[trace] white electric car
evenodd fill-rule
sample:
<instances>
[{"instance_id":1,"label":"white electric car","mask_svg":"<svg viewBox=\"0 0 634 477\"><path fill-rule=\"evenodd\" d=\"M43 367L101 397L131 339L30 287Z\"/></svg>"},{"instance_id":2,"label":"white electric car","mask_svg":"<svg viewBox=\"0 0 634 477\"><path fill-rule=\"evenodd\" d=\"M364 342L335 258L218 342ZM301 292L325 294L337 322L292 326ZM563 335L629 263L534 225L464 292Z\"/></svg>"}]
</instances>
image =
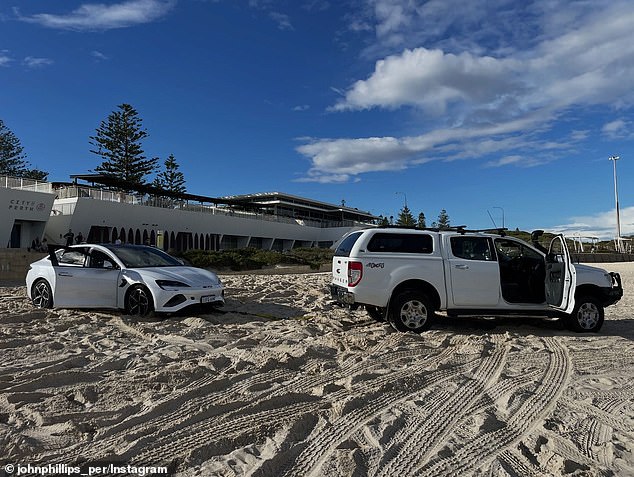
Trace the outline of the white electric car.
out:
<instances>
[{"instance_id":1,"label":"white electric car","mask_svg":"<svg viewBox=\"0 0 634 477\"><path fill-rule=\"evenodd\" d=\"M179 260L154 247L136 245L94 244L82 244L71 246L49 246L49 256L31 264L26 277L27 293L34 306L42 308L102 308L121 309L127 314L143 316L151 312L175 312L192 305L220 306L224 304L224 287L216 274L207 270L183 265Z\"/></svg>"}]
</instances>

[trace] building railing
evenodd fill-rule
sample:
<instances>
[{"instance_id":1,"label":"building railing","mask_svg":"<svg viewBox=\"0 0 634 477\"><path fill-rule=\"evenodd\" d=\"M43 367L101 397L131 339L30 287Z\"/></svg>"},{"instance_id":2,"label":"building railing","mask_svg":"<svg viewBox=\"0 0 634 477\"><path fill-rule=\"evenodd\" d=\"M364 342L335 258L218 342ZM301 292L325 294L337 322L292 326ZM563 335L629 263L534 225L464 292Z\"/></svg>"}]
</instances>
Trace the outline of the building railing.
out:
<instances>
[{"instance_id":1,"label":"building railing","mask_svg":"<svg viewBox=\"0 0 634 477\"><path fill-rule=\"evenodd\" d=\"M86 198L137 205L220 215L237 217L249 219L319 228L326 228L364 226L369 223L351 220L334 221L330 220L317 220L291 217L232 209L231 207L201 204L191 204L187 201L139 194L132 194L124 192L79 185L66 185L54 189L51 183L29 179L6 176L0 176L0 187L52 193L56 193L56 199ZM75 208L75 202L65 203L56 202L53 207L50 215L73 215Z\"/></svg>"},{"instance_id":2,"label":"building railing","mask_svg":"<svg viewBox=\"0 0 634 477\"><path fill-rule=\"evenodd\" d=\"M22 178L9 176L3 175L5 176L0 175L0 187L33 191L51 193L53 192L52 184L48 182L40 181L32 179Z\"/></svg>"}]
</instances>

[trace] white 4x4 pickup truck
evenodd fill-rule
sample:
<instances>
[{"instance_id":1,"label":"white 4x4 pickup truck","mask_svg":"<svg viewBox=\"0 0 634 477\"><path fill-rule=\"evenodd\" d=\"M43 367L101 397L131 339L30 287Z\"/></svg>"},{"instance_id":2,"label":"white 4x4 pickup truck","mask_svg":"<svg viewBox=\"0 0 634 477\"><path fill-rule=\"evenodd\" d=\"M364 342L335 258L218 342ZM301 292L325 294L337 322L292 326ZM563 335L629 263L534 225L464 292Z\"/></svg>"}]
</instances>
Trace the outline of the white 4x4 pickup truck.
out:
<instances>
[{"instance_id":1,"label":"white 4x4 pickup truck","mask_svg":"<svg viewBox=\"0 0 634 477\"><path fill-rule=\"evenodd\" d=\"M342 239L333 257L331 295L337 302L355 307L362 304L374 319L388 320L396 330L420 332L429 327L436 311L444 311L450 316L470 315L481 316L510 315L525 316L564 317L571 329L580 332L597 332L603 324L605 307L617 302L623 295L620 275L593 267L572 263L564 237L559 235L552 240L548 251L538 244L535 232L533 245L516 238L489 233L470 232L465 230L445 231L388 228L367 229L353 232Z\"/></svg>"}]
</instances>

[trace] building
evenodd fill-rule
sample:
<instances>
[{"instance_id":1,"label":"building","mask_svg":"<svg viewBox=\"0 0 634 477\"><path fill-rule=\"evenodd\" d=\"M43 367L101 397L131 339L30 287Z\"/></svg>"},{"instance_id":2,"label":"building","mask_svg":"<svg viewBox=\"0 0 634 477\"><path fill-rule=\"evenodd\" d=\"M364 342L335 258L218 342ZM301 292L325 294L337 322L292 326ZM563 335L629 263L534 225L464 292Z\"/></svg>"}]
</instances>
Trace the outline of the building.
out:
<instances>
[{"instance_id":1,"label":"building","mask_svg":"<svg viewBox=\"0 0 634 477\"><path fill-rule=\"evenodd\" d=\"M65 234L70 230L77 236L81 234L87 242L101 242L148 243L166 250L184 251L189 249L218 250L250 247L281 251L301 247L330 247L350 230L376 223L380 218L367 212L277 192L215 198L188 194L170 194L151 186L138 186L107 176L97 174L71 175L72 182L51 182L22 185L8 194L27 193L26 187L37 188L42 197L37 200L32 196L14 199L46 204L41 214L49 214L41 228L31 225L23 229L19 247L25 247L36 238L46 238L49 243L63 243ZM14 181L12 186L7 182L6 188L17 187Z\"/></svg>"},{"instance_id":2,"label":"building","mask_svg":"<svg viewBox=\"0 0 634 477\"><path fill-rule=\"evenodd\" d=\"M55 196L48 187L41 183L25 179L0 176L0 225L0 248L29 248L36 237L40 239L44 236L46 226L50 216Z\"/></svg>"}]
</instances>

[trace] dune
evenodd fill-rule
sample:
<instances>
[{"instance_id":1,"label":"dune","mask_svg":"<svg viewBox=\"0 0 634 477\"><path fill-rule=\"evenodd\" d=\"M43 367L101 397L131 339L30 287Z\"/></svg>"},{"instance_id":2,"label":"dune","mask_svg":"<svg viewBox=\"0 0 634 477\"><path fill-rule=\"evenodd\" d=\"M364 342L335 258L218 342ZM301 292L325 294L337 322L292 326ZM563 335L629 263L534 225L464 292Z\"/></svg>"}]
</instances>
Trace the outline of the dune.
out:
<instances>
[{"instance_id":1,"label":"dune","mask_svg":"<svg viewBox=\"0 0 634 477\"><path fill-rule=\"evenodd\" d=\"M135 318L115 312L35 309L27 300L24 287L0 287L0 464L68 464L114 461L139 466L166 466L176 476L481 476L634 476L634 263L605 264L622 275L626 296L606 311L605 324L599 334L579 334L568 331L557 322L538 319L457 319L440 316L432 329L420 335L397 333L388 325L374 321L361 309L353 311L333 305L327 293L330 274L222 275L227 291L227 305L219 312Z\"/></svg>"}]
</instances>

